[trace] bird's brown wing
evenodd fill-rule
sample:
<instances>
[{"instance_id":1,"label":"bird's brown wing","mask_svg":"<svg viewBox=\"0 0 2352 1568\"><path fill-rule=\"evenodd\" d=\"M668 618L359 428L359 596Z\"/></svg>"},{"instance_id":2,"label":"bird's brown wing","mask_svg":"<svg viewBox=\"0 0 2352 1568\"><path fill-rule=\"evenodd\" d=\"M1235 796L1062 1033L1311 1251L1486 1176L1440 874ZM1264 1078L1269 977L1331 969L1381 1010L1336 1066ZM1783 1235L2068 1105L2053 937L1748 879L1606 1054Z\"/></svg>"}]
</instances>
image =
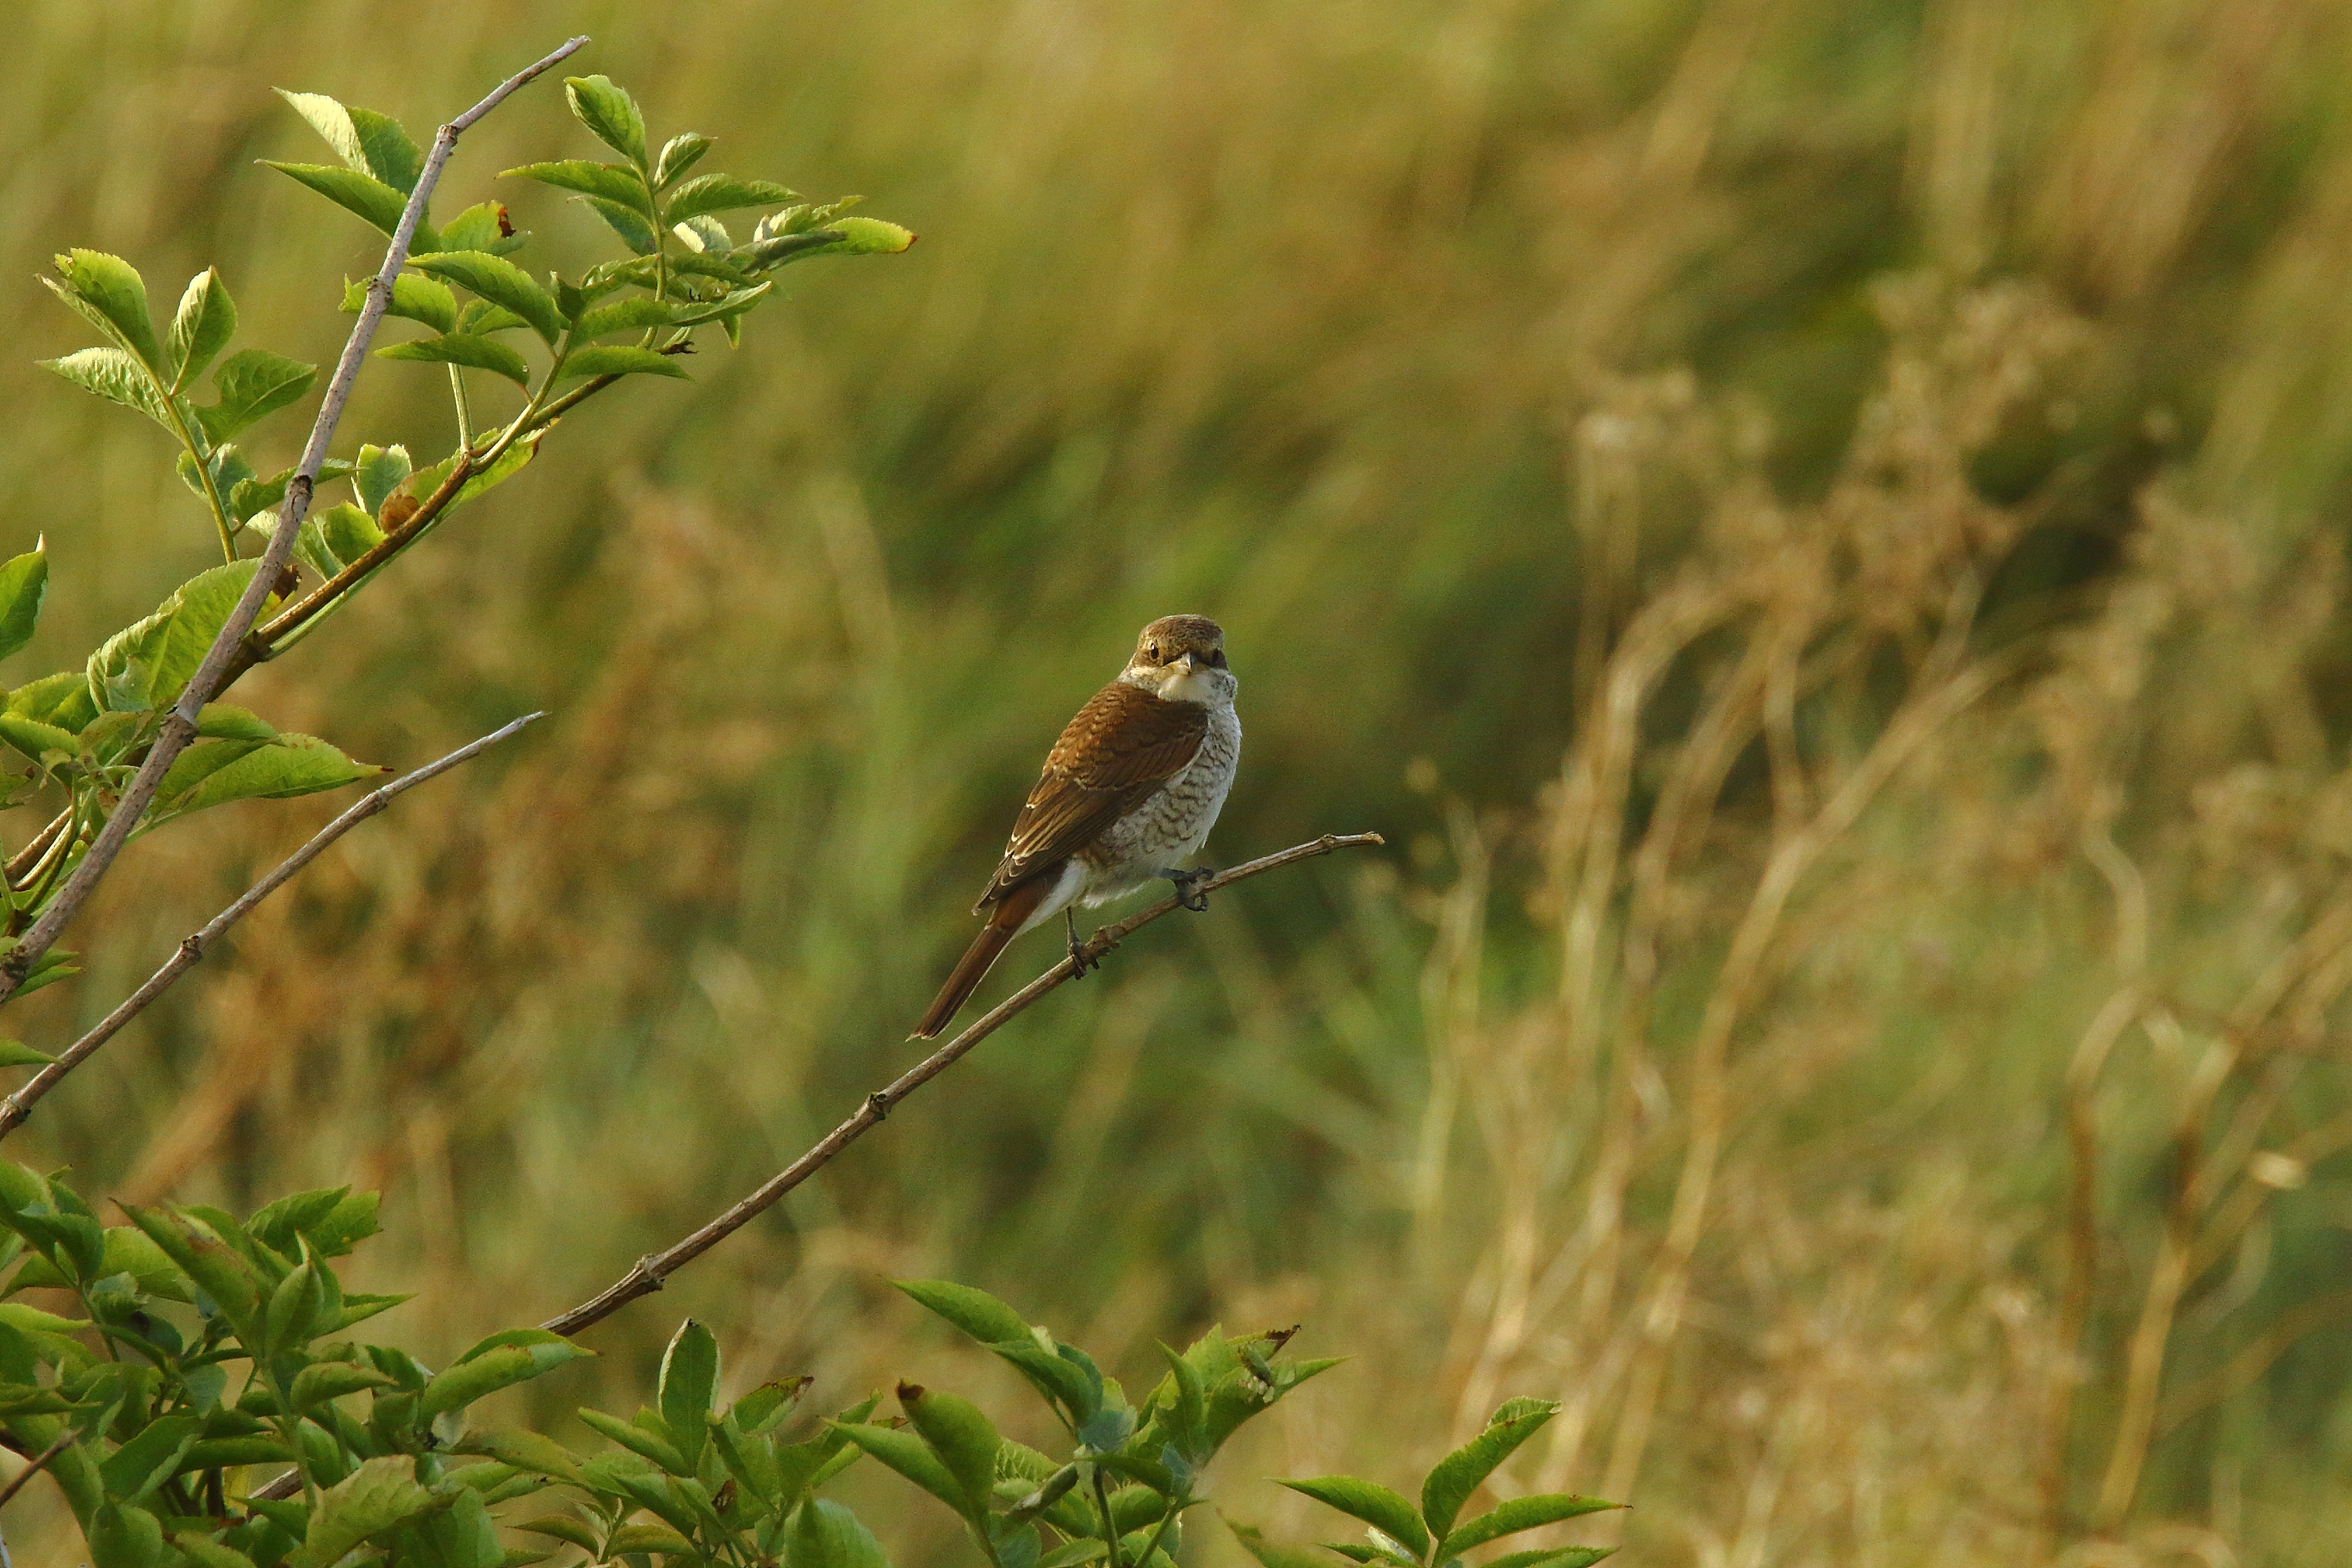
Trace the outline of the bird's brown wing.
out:
<instances>
[{"instance_id":1,"label":"bird's brown wing","mask_svg":"<svg viewBox=\"0 0 2352 1568\"><path fill-rule=\"evenodd\" d=\"M1004 857L977 908L984 909L1029 875L1070 858L1096 841L1112 824L1146 801L1192 762L1206 731L1208 710L1198 703L1166 700L1121 681L1100 689L1066 727L1016 822Z\"/></svg>"}]
</instances>

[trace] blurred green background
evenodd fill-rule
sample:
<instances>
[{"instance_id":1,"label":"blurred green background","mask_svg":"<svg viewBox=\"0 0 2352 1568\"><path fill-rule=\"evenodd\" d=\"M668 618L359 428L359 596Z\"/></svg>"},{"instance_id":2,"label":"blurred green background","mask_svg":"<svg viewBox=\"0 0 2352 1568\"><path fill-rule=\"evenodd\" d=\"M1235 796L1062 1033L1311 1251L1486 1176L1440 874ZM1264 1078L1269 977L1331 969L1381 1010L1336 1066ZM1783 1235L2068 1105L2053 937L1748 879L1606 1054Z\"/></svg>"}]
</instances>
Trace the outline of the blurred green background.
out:
<instances>
[{"instance_id":1,"label":"blurred green background","mask_svg":"<svg viewBox=\"0 0 2352 1568\"><path fill-rule=\"evenodd\" d=\"M385 1329L432 1357L577 1301L776 1169L896 1070L1044 747L1154 615L1214 615L1242 681L1246 760L1209 857L1225 864L1327 831L1381 830L1391 850L1271 876L1150 933L1013 1026L781 1208L593 1336L606 1358L543 1409L632 1397L680 1313L711 1322L740 1380L808 1370L838 1403L901 1372L1011 1394L882 1284L916 1274L971 1279L1137 1373L1155 1337L1305 1321L1308 1353L1358 1352L1227 1461L1223 1508L1305 1539L1307 1507L1255 1479L1348 1468L1400 1485L1507 1394L1564 1398L1570 1410L1507 1482L1627 1496L1628 1562L2341 1563L2352 1543L2352 1137L2341 995L2352 980L2352 706L2343 553L2352 441L2352 17L2324 0L1039 0L687 5L106 0L20 7L3 99L0 547L48 539L51 607L11 681L68 666L209 560L211 531L152 430L35 367L87 335L32 279L69 243L125 255L163 295L210 262L236 290L248 342L331 362L341 280L374 266L371 232L252 161L316 153L270 86L319 90L430 127L573 31L667 133L719 136L710 166L870 202L923 236L904 258L812 266L688 386L625 385L566 421L540 459L242 693L270 718L403 768L534 706L551 721L356 835L51 1100L9 1152L127 1198L255 1203L296 1185L379 1185L389 1221L360 1287L422 1291ZM54 1049L334 805L247 805L142 844L79 932L88 973L23 1005L14 1034ZM467 137L441 205L509 201L539 268L603 256L593 220L499 168L593 150L542 85ZM437 372L380 366L343 430L437 458L452 437ZM885 1534L901 1562L961 1561L948 1523L913 1503ZM252 444L290 462L302 420L286 415ZM987 994L1054 956L1033 938Z\"/></svg>"}]
</instances>

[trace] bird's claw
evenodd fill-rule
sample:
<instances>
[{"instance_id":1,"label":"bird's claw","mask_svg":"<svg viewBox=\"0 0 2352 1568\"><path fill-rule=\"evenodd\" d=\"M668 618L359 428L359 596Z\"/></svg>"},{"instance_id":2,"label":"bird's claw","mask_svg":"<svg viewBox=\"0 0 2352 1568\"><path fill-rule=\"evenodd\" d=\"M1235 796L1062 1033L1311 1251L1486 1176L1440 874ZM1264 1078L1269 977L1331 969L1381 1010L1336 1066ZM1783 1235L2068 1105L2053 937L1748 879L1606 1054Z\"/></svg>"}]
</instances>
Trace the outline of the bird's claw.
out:
<instances>
[{"instance_id":1,"label":"bird's claw","mask_svg":"<svg viewBox=\"0 0 2352 1568\"><path fill-rule=\"evenodd\" d=\"M1171 870L1164 873L1174 886L1176 898L1181 906L1193 912L1205 912L1208 907L1206 894L1199 886L1216 875L1213 868L1200 868L1188 871Z\"/></svg>"},{"instance_id":2,"label":"bird's claw","mask_svg":"<svg viewBox=\"0 0 2352 1568\"><path fill-rule=\"evenodd\" d=\"M1083 979L1090 969L1101 967L1100 957L1090 957L1087 952L1087 943L1079 938L1075 928L1074 918L1066 920L1068 955L1072 965L1071 975L1073 979Z\"/></svg>"}]
</instances>

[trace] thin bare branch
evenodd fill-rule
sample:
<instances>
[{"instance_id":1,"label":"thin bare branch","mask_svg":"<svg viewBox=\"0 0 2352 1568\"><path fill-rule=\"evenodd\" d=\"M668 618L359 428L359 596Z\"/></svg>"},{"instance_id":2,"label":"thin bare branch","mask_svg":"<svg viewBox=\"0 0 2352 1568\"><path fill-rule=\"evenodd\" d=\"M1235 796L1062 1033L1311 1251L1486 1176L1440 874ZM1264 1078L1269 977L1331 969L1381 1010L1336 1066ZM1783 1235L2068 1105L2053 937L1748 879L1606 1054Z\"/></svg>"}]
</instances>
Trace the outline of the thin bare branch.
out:
<instances>
[{"instance_id":1,"label":"thin bare branch","mask_svg":"<svg viewBox=\"0 0 2352 1568\"><path fill-rule=\"evenodd\" d=\"M172 957L116 1009L38 1072L21 1089L0 1100L0 1140L23 1124L37 1102L204 957L212 943L352 828L385 809L397 795L461 764L507 739L543 715L536 712L518 719L454 752L376 789L341 814L201 929L183 941Z\"/></svg>"},{"instance_id":2,"label":"thin bare branch","mask_svg":"<svg viewBox=\"0 0 2352 1568\"><path fill-rule=\"evenodd\" d=\"M643 1258L625 1276L592 1300L545 1321L542 1328L572 1335L597 1322L635 1300L660 1289L667 1278L772 1205L880 1121L909 1094L940 1074L990 1035L1053 991L1076 976L1080 962L1091 964L1137 931L1181 907L1173 896L1118 923L1097 930L1083 946L1082 958L1065 958L885 1088L869 1095L857 1110L792 1164L699 1229L663 1251ZM1283 867L1345 848L1382 845L1385 839L1374 832L1350 835L1329 835L1222 872L1197 886L1202 892L1212 891Z\"/></svg>"},{"instance_id":3,"label":"thin bare branch","mask_svg":"<svg viewBox=\"0 0 2352 1568\"><path fill-rule=\"evenodd\" d=\"M1082 963L1090 967L1134 932L1182 906L1172 896L1114 925L1098 929L1076 956L1064 959L882 1089L870 1093L856 1112L789 1166L704 1226L665 1250L641 1258L626 1275L592 1299L543 1322L544 1329L569 1336L592 1326L635 1300L661 1289L667 1278L769 1208L875 1126L913 1091L938 1076L1010 1020L1076 975ZM1194 888L1202 895L1286 866L1347 848L1381 846L1386 840L1378 834L1329 835L1216 874ZM299 1487L299 1472L289 1469L251 1495L267 1500L290 1497Z\"/></svg>"},{"instance_id":4,"label":"thin bare branch","mask_svg":"<svg viewBox=\"0 0 2352 1568\"><path fill-rule=\"evenodd\" d=\"M220 690L249 630L286 570L331 442L425 208L459 134L522 86L586 45L582 35L499 85L479 102L440 129L379 268L368 285L363 307L342 352L299 464L288 488L274 533L244 593L194 672L105 826L42 915L0 963L0 998L12 992L68 926L109 870L146 812L166 771L194 740L202 708Z\"/></svg>"},{"instance_id":5,"label":"thin bare branch","mask_svg":"<svg viewBox=\"0 0 2352 1568\"><path fill-rule=\"evenodd\" d=\"M26 1467L0 1488L0 1507L4 1507L37 1475L70 1445L75 1435L69 1426L37 1455L32 1458Z\"/></svg>"}]
</instances>

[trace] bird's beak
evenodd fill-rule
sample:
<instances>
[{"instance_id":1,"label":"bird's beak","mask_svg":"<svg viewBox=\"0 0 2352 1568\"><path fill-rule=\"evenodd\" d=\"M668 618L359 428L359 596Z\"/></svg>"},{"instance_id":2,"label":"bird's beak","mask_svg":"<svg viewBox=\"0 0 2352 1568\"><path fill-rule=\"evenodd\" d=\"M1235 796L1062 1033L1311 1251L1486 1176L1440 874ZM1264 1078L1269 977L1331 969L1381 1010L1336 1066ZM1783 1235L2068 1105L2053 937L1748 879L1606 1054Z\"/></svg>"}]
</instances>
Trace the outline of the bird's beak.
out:
<instances>
[{"instance_id":1,"label":"bird's beak","mask_svg":"<svg viewBox=\"0 0 2352 1568\"><path fill-rule=\"evenodd\" d=\"M1181 656L1178 661L1186 676L1194 672L1197 661L1195 654L1188 651Z\"/></svg>"}]
</instances>

